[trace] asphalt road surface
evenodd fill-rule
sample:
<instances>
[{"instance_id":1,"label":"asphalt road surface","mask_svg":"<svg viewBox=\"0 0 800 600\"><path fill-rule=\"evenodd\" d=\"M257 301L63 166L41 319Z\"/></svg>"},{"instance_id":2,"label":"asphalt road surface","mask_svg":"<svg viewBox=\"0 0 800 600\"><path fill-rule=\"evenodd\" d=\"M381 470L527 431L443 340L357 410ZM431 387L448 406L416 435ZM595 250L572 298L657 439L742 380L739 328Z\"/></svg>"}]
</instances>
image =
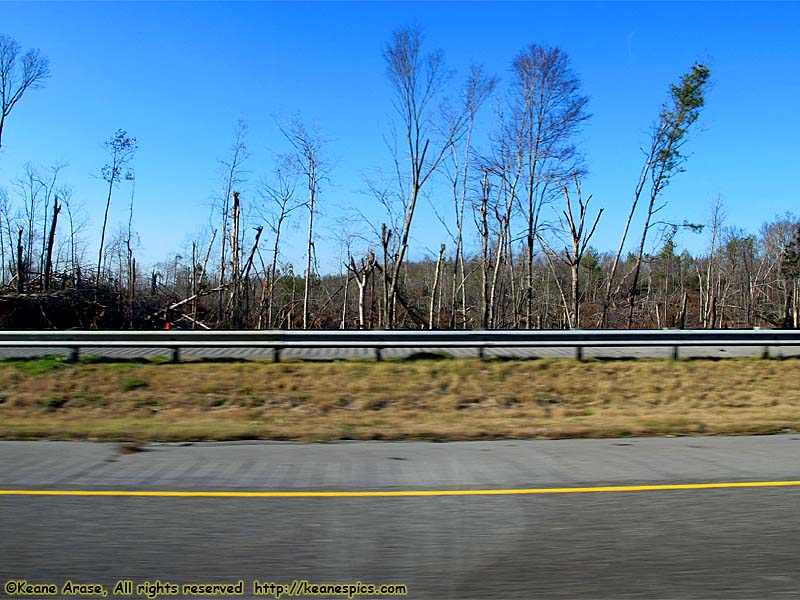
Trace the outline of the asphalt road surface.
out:
<instances>
[{"instance_id":1,"label":"asphalt road surface","mask_svg":"<svg viewBox=\"0 0 800 600\"><path fill-rule=\"evenodd\" d=\"M276 582L407 584L409 598L800 598L800 433L777 436L445 443L349 443L327 444L258 443L148 445L138 452L121 452L119 445L63 442L0 442L0 488L23 495L0 495L0 582L102 582L112 598L139 598L110 593L117 580L205 583L244 582L246 599L254 597L251 581ZM701 487L714 483L795 482L781 487ZM84 495L84 491L161 493L153 496ZM671 484L690 484L690 489L646 489ZM177 495L199 490L214 493L206 498ZM618 485L617 491L567 491ZM373 492L379 495L343 496L339 492ZM75 495L40 495L54 489ZM443 491L465 495L423 495ZM295 492L297 496L275 496L275 492ZM391 496L408 490L420 495ZM253 492L254 496L223 496Z\"/></svg>"}]
</instances>

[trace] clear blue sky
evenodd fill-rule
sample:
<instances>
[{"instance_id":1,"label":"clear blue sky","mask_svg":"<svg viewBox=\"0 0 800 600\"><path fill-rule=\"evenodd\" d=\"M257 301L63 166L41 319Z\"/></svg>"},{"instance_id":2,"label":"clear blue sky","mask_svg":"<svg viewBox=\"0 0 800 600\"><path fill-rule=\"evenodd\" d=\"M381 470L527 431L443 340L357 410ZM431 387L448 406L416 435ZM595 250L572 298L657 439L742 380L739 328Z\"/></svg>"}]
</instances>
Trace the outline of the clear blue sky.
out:
<instances>
[{"instance_id":1,"label":"clear blue sky","mask_svg":"<svg viewBox=\"0 0 800 600\"><path fill-rule=\"evenodd\" d=\"M43 89L29 91L7 121L0 158L0 185L8 189L26 161L46 165L60 160L70 163L63 176L98 228L104 203L103 181L93 177L106 160L101 144L119 127L139 138L136 172L137 223L145 262L154 262L180 250L181 244L207 221L209 200L217 191L217 159L226 157L237 118L249 122L250 183L268 170L272 153L286 150L271 116L299 114L318 123L329 139L334 167L321 199L319 254L325 271L339 268L335 221L345 206L357 205L379 223L381 214L371 199L360 193L363 172L386 164L389 156L381 140L393 111L381 52L393 30L415 21L424 27L429 48L442 48L448 62L462 74L475 61L505 80L514 55L532 41L565 49L583 83L594 116L586 126L582 143L590 171L583 186L606 211L593 244L609 251L616 246L642 160L640 148L669 86L697 59L710 63L714 85L689 149L693 156L665 193L667 218L705 222L710 200L720 193L728 208L729 224L753 230L766 220L797 206L795 173L800 153L799 3L648 3L457 3L3 3L0 7L0 33L13 37L25 48L38 47L51 60L52 76ZM424 205L413 229L418 259L423 248L437 248L445 233ZM111 227L123 220L130 190L121 189L112 208ZM287 257L301 264L303 223L297 225ZM705 236L681 235L679 244L694 251L706 247Z\"/></svg>"}]
</instances>

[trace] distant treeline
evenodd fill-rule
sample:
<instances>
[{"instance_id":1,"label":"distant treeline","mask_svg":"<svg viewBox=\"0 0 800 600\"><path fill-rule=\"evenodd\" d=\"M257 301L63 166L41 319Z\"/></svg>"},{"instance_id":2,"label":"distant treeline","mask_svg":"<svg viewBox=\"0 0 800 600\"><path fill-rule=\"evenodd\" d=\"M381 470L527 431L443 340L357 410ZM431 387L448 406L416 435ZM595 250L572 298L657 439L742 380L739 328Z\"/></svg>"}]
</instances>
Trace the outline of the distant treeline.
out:
<instances>
[{"instance_id":1,"label":"distant treeline","mask_svg":"<svg viewBox=\"0 0 800 600\"><path fill-rule=\"evenodd\" d=\"M88 217L60 177L63 166L39 167L29 164L0 196L0 328L413 328L422 329L515 328L519 329L800 327L800 222L791 213L764 224L756 234L727 227L721 200L711 205L707 224L664 218L668 183L688 167L684 147L703 108L711 71L696 62L669 89L654 117L639 173L626 183L631 201L625 222L612 224L621 233L617 250L603 253L590 244L597 227L612 227L580 187L587 166L576 140L589 115L587 98L564 50L531 44L513 58L509 81L502 87L478 65L459 83L438 51L426 52L419 28L396 30L384 50L387 78L394 93L390 173L369 178L369 194L384 216L377 224L362 216L341 221L340 232L323 232L340 241L342 262L339 274L320 274L316 264L317 218L327 183L335 177L324 136L298 117L279 126L291 151L276 159L270 172L244 191L244 175L249 170L246 123L238 123L230 153L220 164L220 185L208 228L179 255L145 270L137 263L138 237L134 227L134 168L138 140L120 129L105 144L108 160L101 170L107 193L96 203L103 217L99 239L86 239ZM0 83L3 92L0 130L22 95L44 83L50 73L48 60L35 49L24 53L15 41L0 35ZM418 204L431 201L446 233L435 259L416 261L408 259ZM298 273L282 254L288 224L300 220L306 232L303 269ZM710 240L706 251L693 256L675 247L676 234L683 229L704 230ZM128 222L108 231L111 203L126 202ZM476 131L492 132L478 141Z\"/></svg>"}]
</instances>

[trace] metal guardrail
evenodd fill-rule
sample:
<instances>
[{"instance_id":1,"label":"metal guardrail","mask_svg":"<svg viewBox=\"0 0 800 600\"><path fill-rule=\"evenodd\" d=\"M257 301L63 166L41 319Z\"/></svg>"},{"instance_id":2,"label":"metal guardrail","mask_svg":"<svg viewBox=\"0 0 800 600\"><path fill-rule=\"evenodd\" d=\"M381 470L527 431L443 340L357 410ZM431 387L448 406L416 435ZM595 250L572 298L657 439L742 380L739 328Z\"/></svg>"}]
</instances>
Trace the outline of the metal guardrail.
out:
<instances>
[{"instance_id":1,"label":"metal guardrail","mask_svg":"<svg viewBox=\"0 0 800 600\"><path fill-rule=\"evenodd\" d=\"M443 331L298 331L274 330L240 331L223 330L211 331L0 331L0 347L68 348L74 361L78 359L81 348L155 348L172 350L172 360L179 361L181 349L198 348L272 348L274 360L279 362L282 350L296 348L369 348L375 350L377 361L382 359L382 350L392 348L477 348L481 359L488 348L575 348L575 357L582 360L584 348L613 347L671 347L673 358L678 358L680 347L717 346L739 346L762 347L764 357L768 356L770 346L800 346L800 330L581 330L559 331L499 330Z\"/></svg>"}]
</instances>

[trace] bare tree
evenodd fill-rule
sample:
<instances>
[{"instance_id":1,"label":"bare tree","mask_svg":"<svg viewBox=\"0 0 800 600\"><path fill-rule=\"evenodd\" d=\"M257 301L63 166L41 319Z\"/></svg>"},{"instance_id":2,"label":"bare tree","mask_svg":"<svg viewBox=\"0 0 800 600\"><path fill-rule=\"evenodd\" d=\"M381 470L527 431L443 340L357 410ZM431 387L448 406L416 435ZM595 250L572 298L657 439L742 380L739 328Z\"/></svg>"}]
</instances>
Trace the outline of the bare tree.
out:
<instances>
[{"instance_id":1,"label":"bare tree","mask_svg":"<svg viewBox=\"0 0 800 600\"><path fill-rule=\"evenodd\" d=\"M489 320L489 269L490 259L488 209L489 196L491 192L488 169L484 167L482 172L480 200L474 208L476 226L481 240L481 273L480 316L480 327L484 329L488 328Z\"/></svg>"},{"instance_id":2,"label":"bare tree","mask_svg":"<svg viewBox=\"0 0 800 600\"><path fill-rule=\"evenodd\" d=\"M103 146L111 159L102 169L102 178L108 183L108 189L100 242L99 246L96 276L96 287L99 287L101 280L101 271L104 245L113 189L119 185L121 181L133 181L134 173L130 164L138 147L136 138L129 136L125 130L119 129Z\"/></svg>"},{"instance_id":3,"label":"bare tree","mask_svg":"<svg viewBox=\"0 0 800 600\"><path fill-rule=\"evenodd\" d=\"M136 281L136 261L134 255L134 233L133 229L134 211L135 187L135 181L132 181L127 226L125 241L127 260L128 284L128 304L129 318L132 319L133 313L133 304L135 299Z\"/></svg>"},{"instance_id":4,"label":"bare tree","mask_svg":"<svg viewBox=\"0 0 800 600\"><path fill-rule=\"evenodd\" d=\"M483 174L480 211L479 228L482 240L483 261L484 307L483 315L484 327L496 327L498 313L496 304L497 290L503 264L508 264L514 317L512 323L516 328L519 324L513 273L511 269L513 263L513 239L511 233L512 214L520 196L525 162L524 139L521 128L522 124L516 111L510 119L502 111L497 115L500 123L499 131L495 134L490 157L482 159L481 169ZM497 235L494 265L491 268L492 248L489 241L492 219ZM494 200L490 196L490 189L496 190ZM488 274L491 269L491 279Z\"/></svg>"},{"instance_id":5,"label":"bare tree","mask_svg":"<svg viewBox=\"0 0 800 600\"><path fill-rule=\"evenodd\" d=\"M58 179L60 172L66 165L66 163L58 163L48 168L47 175L43 174L39 171L38 181L40 186L43 191L42 224L42 246L39 264L40 270L44 273L44 264L46 260L47 242L49 238L48 232L49 222L48 215L51 201L56 202L58 193L57 188Z\"/></svg>"},{"instance_id":6,"label":"bare tree","mask_svg":"<svg viewBox=\"0 0 800 600\"><path fill-rule=\"evenodd\" d=\"M5 120L26 91L42 86L44 81L50 74L48 59L42 55L38 49L30 49L21 55L21 46L13 39L4 35L0 35L0 148L2 148L2 136Z\"/></svg>"},{"instance_id":7,"label":"bare tree","mask_svg":"<svg viewBox=\"0 0 800 600\"><path fill-rule=\"evenodd\" d=\"M228 245L234 243L238 244L238 236L234 242L229 235L229 221L232 220L231 205L235 189L245 181L245 172L243 164L249 157L246 144L247 124L240 119L236 124L234 131L234 141L227 159L219 161L222 184L222 192L219 201L220 218L221 222L220 231L219 278L218 312L220 320L224 318L225 311L224 300L224 290L226 283L226 262Z\"/></svg>"},{"instance_id":8,"label":"bare tree","mask_svg":"<svg viewBox=\"0 0 800 600\"><path fill-rule=\"evenodd\" d=\"M45 169L26 163L22 175L18 177L14 183L16 190L16 194L22 204L22 213L20 217L24 223L23 229L25 230L24 251L26 259L25 264L31 275L38 274L43 277L50 219L50 206L57 193L57 184L59 173L65 164L58 164Z\"/></svg>"},{"instance_id":9,"label":"bare tree","mask_svg":"<svg viewBox=\"0 0 800 600\"><path fill-rule=\"evenodd\" d=\"M227 327L231 327L238 320L240 277L241 264L240 261L240 231L241 211L240 194L237 190L232 193L231 216L230 253L230 290L228 303L223 321Z\"/></svg>"},{"instance_id":10,"label":"bare tree","mask_svg":"<svg viewBox=\"0 0 800 600\"><path fill-rule=\"evenodd\" d=\"M360 329L365 329L366 325L365 310L365 295L368 277L374 272L377 262L374 252L367 250L367 256L361 259L358 267L352 256L349 257L350 262L346 265L348 270L352 275L356 282L358 287L358 323Z\"/></svg>"},{"instance_id":11,"label":"bare tree","mask_svg":"<svg viewBox=\"0 0 800 600\"><path fill-rule=\"evenodd\" d=\"M212 228L205 255L202 264L195 264L192 277L193 295L191 308L192 316L192 325L194 330L199 323L197 320L198 306L199 296L204 293L208 293L206 283L206 274L209 261L217 234L217 229ZM196 246L195 244L193 255L196 255ZM201 325L205 328L208 326Z\"/></svg>"},{"instance_id":12,"label":"bare tree","mask_svg":"<svg viewBox=\"0 0 800 600\"><path fill-rule=\"evenodd\" d=\"M18 177L15 182L16 191L23 208L24 228L26 238L23 245L28 267L33 267L35 244L40 223L42 222L41 207L43 203L44 188L42 184L42 178L37 167L27 162L24 166L24 174Z\"/></svg>"},{"instance_id":13,"label":"bare tree","mask_svg":"<svg viewBox=\"0 0 800 600\"><path fill-rule=\"evenodd\" d=\"M68 253L69 275L75 287L79 288L81 284L81 263L84 257L85 243L80 237L81 232L86 228L88 222L88 218L80 207L75 204L72 200L72 192L71 188L65 186L60 189L59 194L62 206L66 208L68 219L69 232L68 243Z\"/></svg>"},{"instance_id":14,"label":"bare tree","mask_svg":"<svg viewBox=\"0 0 800 600\"><path fill-rule=\"evenodd\" d=\"M281 131L295 150L297 163L306 180L309 200L305 203L308 210L308 226L306 244L306 261L304 277L303 305L302 314L302 328L307 329L309 325L309 310L311 298L312 261L314 250L314 221L317 210L317 200L320 190L320 182L328 175L329 167L323 159L324 148L326 141L316 128L312 129L307 128L299 118L295 118L289 127L281 127Z\"/></svg>"},{"instance_id":15,"label":"bare tree","mask_svg":"<svg viewBox=\"0 0 800 600\"><path fill-rule=\"evenodd\" d=\"M390 328L394 325L394 307L397 299L400 271L406 255L412 222L420 193L456 140L464 134L473 107L466 103L455 109L447 108L443 96L453 73L445 66L442 51L436 51L426 54L422 52L423 35L418 27L408 27L395 31L384 52L388 78L394 94L394 107L398 115L405 148L404 157L395 152L399 183L403 191L403 221L391 267L391 274L383 273L389 280L384 325ZM407 160L408 168L406 175L401 174L400 163Z\"/></svg>"},{"instance_id":16,"label":"bare tree","mask_svg":"<svg viewBox=\"0 0 800 600\"><path fill-rule=\"evenodd\" d=\"M282 230L285 222L292 212L302 205L293 201L297 184L297 165L291 156L280 156L276 158L272 176L268 179L263 179L257 189L257 193L265 204L259 207L260 216L267 222L274 235L272 257L269 270L264 269L267 284L262 290L258 323L258 328L262 328L266 304L266 324L268 328L273 326L273 310Z\"/></svg>"},{"instance_id":17,"label":"bare tree","mask_svg":"<svg viewBox=\"0 0 800 600\"><path fill-rule=\"evenodd\" d=\"M717 196L710 206L709 222L710 244L706 261L705 278L698 266L697 271L700 296L700 310L703 327L713 328L714 324L709 322L709 307L716 302L716 298L719 294L718 286L714 283L719 280L717 274L719 269L718 256L721 236L726 214L721 197Z\"/></svg>"},{"instance_id":18,"label":"bare tree","mask_svg":"<svg viewBox=\"0 0 800 600\"><path fill-rule=\"evenodd\" d=\"M571 292L568 318L572 329L580 328L580 269L582 260L601 217L603 209L599 210L593 222L587 220L587 211L591 196L583 200L580 184L576 174L573 179L576 195L577 211L573 211L573 201L566 185L562 186L565 202L565 209L558 218L562 232L567 233L569 246L565 246L563 253L557 253L547 246L551 253L569 267L571 275Z\"/></svg>"},{"instance_id":19,"label":"bare tree","mask_svg":"<svg viewBox=\"0 0 800 600\"><path fill-rule=\"evenodd\" d=\"M451 157L452 169L449 173L453 197L455 224L455 232L452 236L455 246L455 254L453 262L450 313L450 327L454 328L458 326L457 309L459 290L461 295L461 326L466 328L467 316L466 289L466 273L464 261L463 235L464 229L464 212L469 189L468 186L472 153L471 141L476 122L476 115L480 107L498 84L496 78L487 76L481 67L473 66L464 92L465 102L468 109L468 121L466 134L461 144L451 142Z\"/></svg>"},{"instance_id":20,"label":"bare tree","mask_svg":"<svg viewBox=\"0 0 800 600\"><path fill-rule=\"evenodd\" d=\"M520 154L520 166L523 173L524 192L519 198L526 223L526 264L527 268L525 326L530 329L533 325L533 298L534 242L537 237L541 208L548 195L558 190L564 181L581 172L582 157L572 142L582 124L590 116L587 111L588 97L580 94L580 80L571 69L568 56L562 50L532 44L516 56L512 66L512 84L511 97L513 129L511 135Z\"/></svg>"}]
</instances>

